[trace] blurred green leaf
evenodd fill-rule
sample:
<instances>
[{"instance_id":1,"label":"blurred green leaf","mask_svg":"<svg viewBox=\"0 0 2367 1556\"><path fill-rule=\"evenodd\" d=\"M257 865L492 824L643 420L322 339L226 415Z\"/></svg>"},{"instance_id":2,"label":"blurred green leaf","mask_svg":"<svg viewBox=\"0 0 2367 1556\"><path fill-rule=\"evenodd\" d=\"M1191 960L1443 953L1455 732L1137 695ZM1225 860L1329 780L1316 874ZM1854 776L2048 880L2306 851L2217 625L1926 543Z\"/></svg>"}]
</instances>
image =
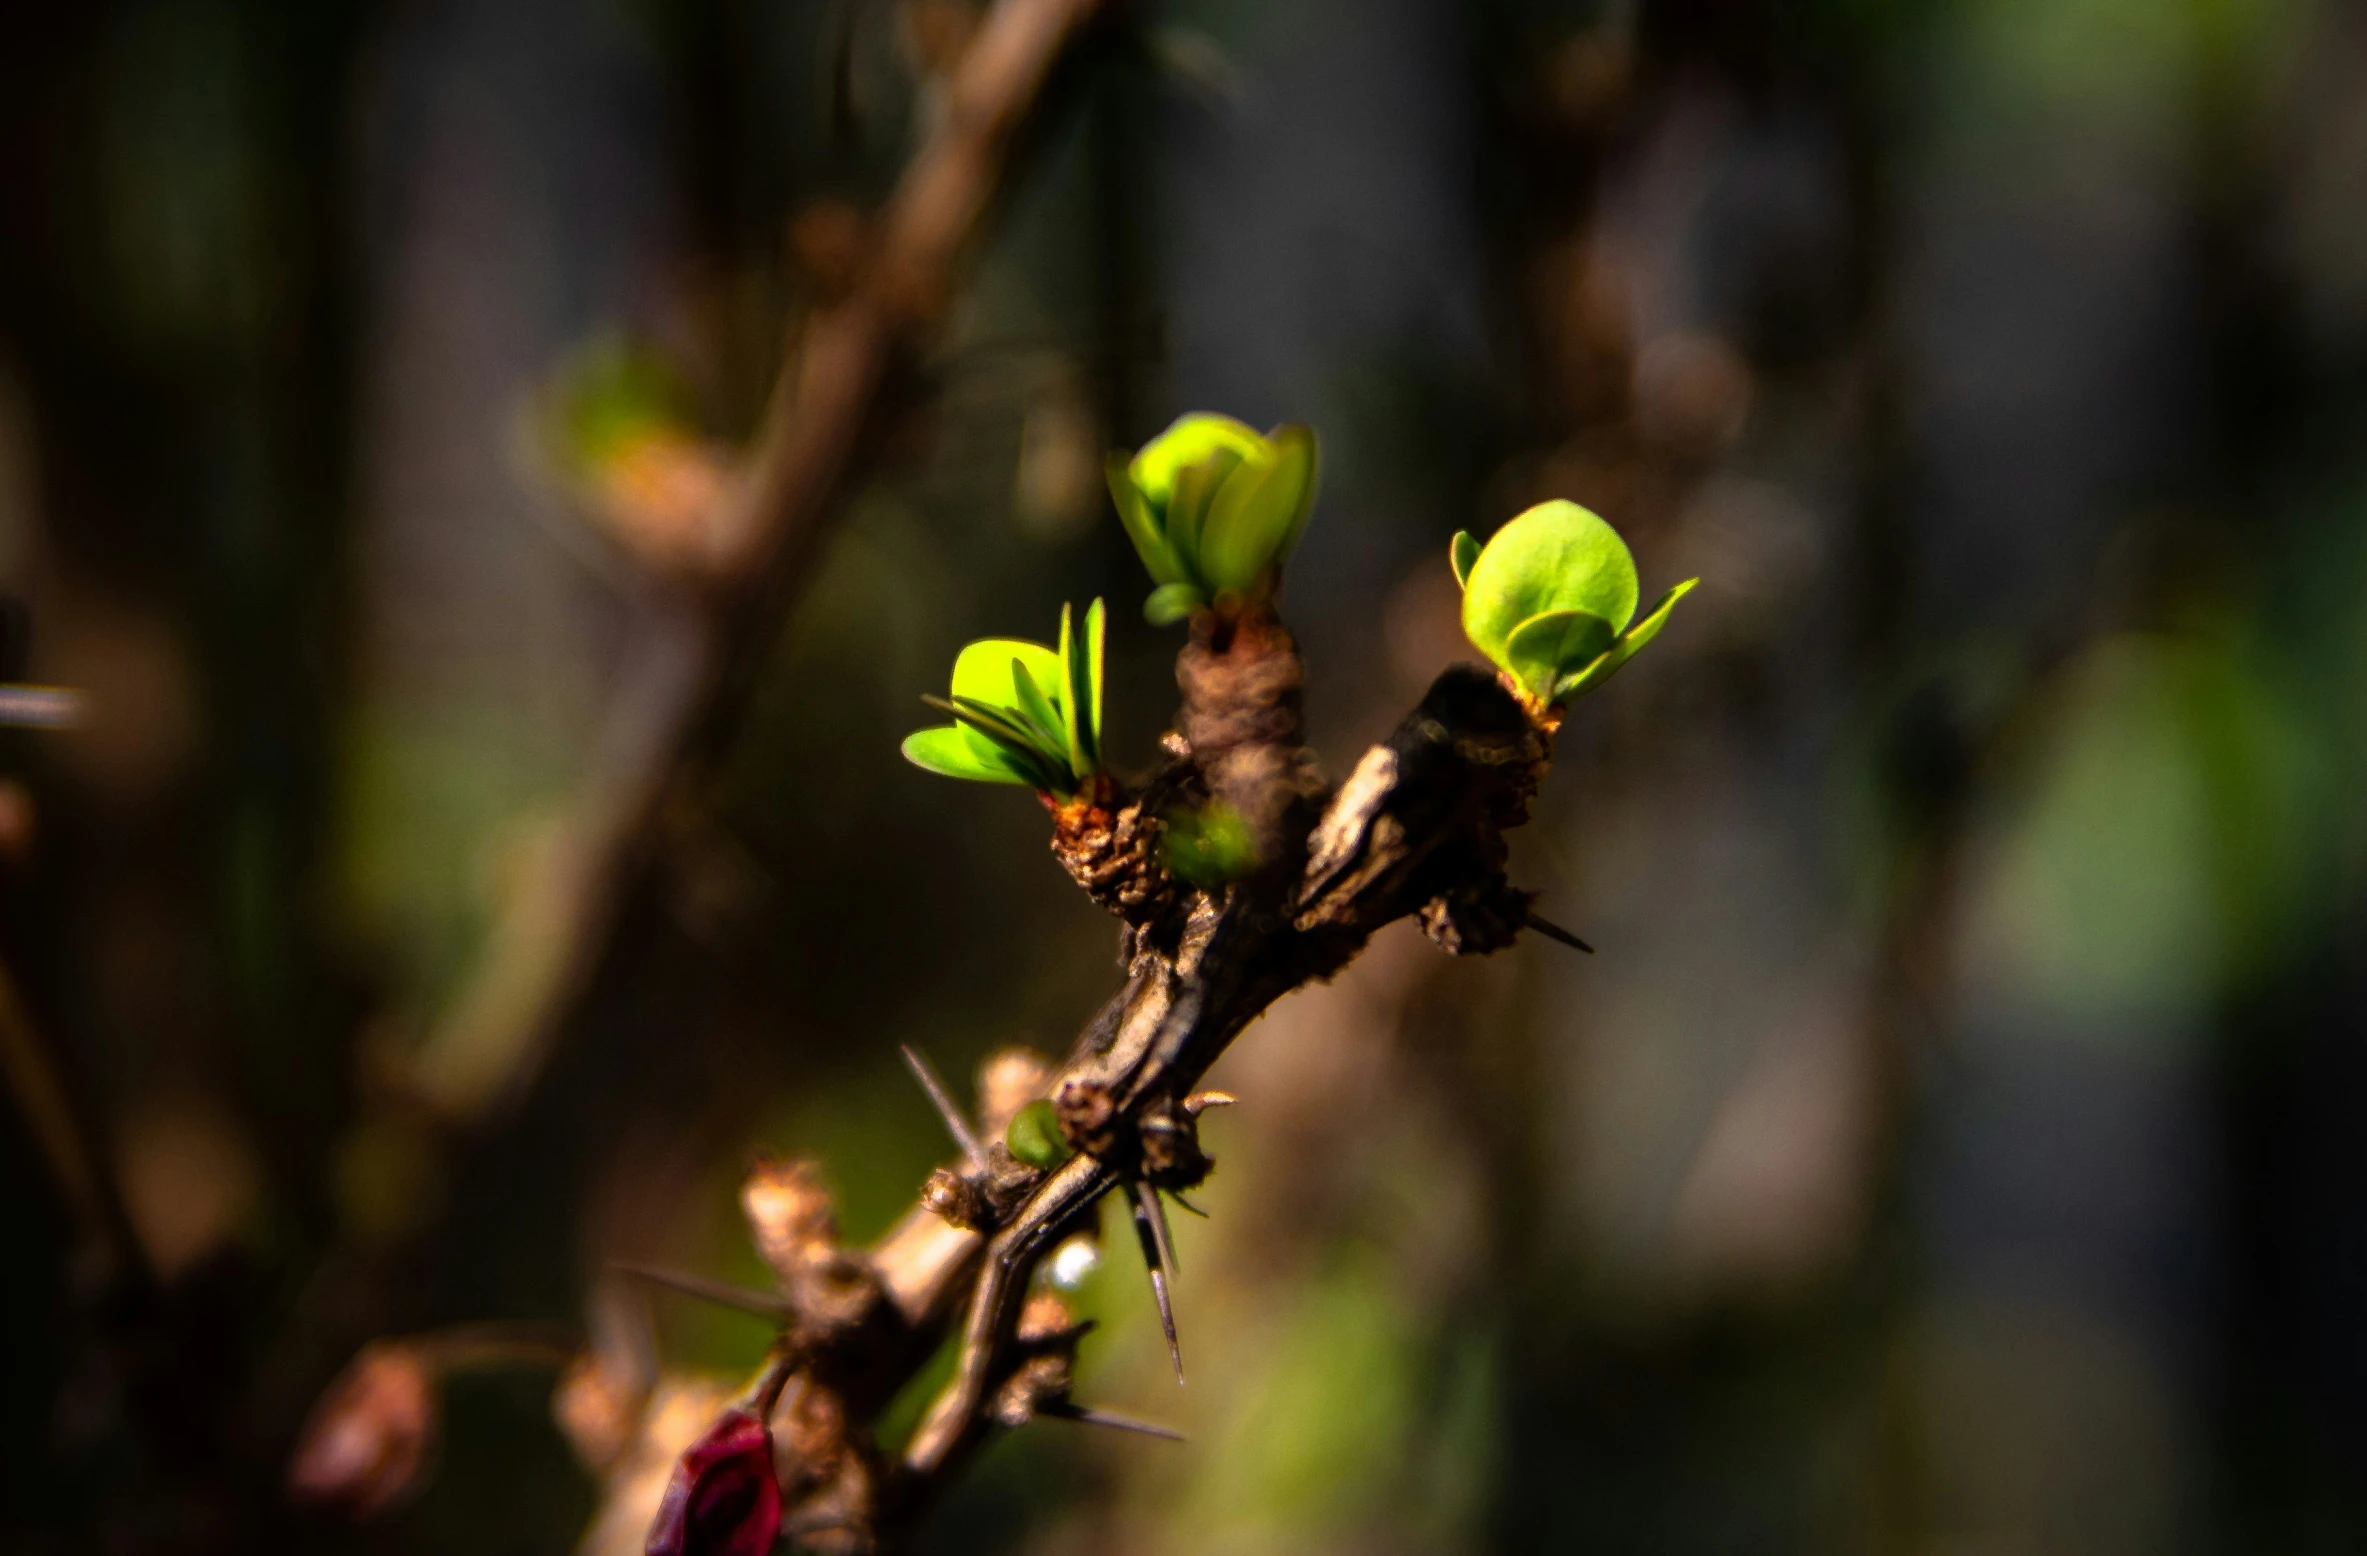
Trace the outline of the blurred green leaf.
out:
<instances>
[{"instance_id":1,"label":"blurred green leaf","mask_svg":"<svg viewBox=\"0 0 2367 1556\"><path fill-rule=\"evenodd\" d=\"M1145 617L1152 625L1163 626L1182 620L1208 603L1207 598L1197 586L1189 583L1173 583L1156 588L1145 602Z\"/></svg>"},{"instance_id":2,"label":"blurred green leaf","mask_svg":"<svg viewBox=\"0 0 2367 1556\"><path fill-rule=\"evenodd\" d=\"M1221 801L1213 801L1195 810L1172 813L1166 818L1162 844L1163 862L1171 874L1200 889L1214 889L1253 873L1260 861L1246 821L1237 810Z\"/></svg>"},{"instance_id":3,"label":"blurred green leaf","mask_svg":"<svg viewBox=\"0 0 2367 1556\"><path fill-rule=\"evenodd\" d=\"M1141 450L1127 467L1128 478L1154 513L1163 517L1183 471L1221 452L1229 452L1237 460L1261 453L1264 440L1250 427L1232 418L1212 413L1190 413L1183 416Z\"/></svg>"},{"instance_id":4,"label":"blurred green leaf","mask_svg":"<svg viewBox=\"0 0 2367 1556\"><path fill-rule=\"evenodd\" d=\"M1480 543L1467 531L1458 531L1450 546L1450 564L1459 587L1467 587L1470 572L1481 551Z\"/></svg>"}]
</instances>

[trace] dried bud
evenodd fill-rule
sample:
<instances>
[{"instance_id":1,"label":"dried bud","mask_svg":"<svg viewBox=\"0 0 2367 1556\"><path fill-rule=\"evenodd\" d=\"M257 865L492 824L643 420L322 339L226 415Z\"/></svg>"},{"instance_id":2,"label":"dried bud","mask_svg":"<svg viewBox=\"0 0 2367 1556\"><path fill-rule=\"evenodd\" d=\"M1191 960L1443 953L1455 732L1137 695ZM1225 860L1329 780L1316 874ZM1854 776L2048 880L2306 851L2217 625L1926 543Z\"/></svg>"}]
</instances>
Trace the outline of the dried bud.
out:
<instances>
[{"instance_id":1,"label":"dried bud","mask_svg":"<svg viewBox=\"0 0 2367 1556\"><path fill-rule=\"evenodd\" d=\"M418 1346L383 1340L366 1347L324 1393L300 1435L289 1469L288 1488L293 1499L362 1520L383 1512L417 1488L438 1427L437 1379Z\"/></svg>"},{"instance_id":2,"label":"dried bud","mask_svg":"<svg viewBox=\"0 0 2367 1556\"><path fill-rule=\"evenodd\" d=\"M1184 1191L1204 1181L1214 1164L1198 1144L1197 1111L1165 1100L1145 1110L1139 1122L1144 1175L1159 1188Z\"/></svg>"},{"instance_id":3,"label":"dried bud","mask_svg":"<svg viewBox=\"0 0 2367 1556\"><path fill-rule=\"evenodd\" d=\"M729 1409L683 1455L664 1494L646 1545L647 1556L769 1556L781 1524L782 1502L774 1471L772 1441L765 1424L746 1410Z\"/></svg>"},{"instance_id":4,"label":"dried bud","mask_svg":"<svg viewBox=\"0 0 2367 1556\"><path fill-rule=\"evenodd\" d=\"M922 1187L920 1204L953 1226L966 1230L985 1230L991 1225L992 1216L979 1181L946 1168L940 1168L933 1171Z\"/></svg>"},{"instance_id":5,"label":"dried bud","mask_svg":"<svg viewBox=\"0 0 2367 1556\"><path fill-rule=\"evenodd\" d=\"M836 1253L837 1227L828 1190L812 1162L785 1162L759 1155L742 1187L741 1202L759 1254L785 1284L793 1282L803 1269Z\"/></svg>"},{"instance_id":6,"label":"dried bud","mask_svg":"<svg viewBox=\"0 0 2367 1556\"><path fill-rule=\"evenodd\" d=\"M1075 1344L1081 1334L1067 1305L1057 1294L1042 1292L1029 1296L1019 1319L1017 1337L1021 1344L1038 1349L1015 1369L999 1391L991 1410L998 1423L1010 1428L1023 1425L1047 1406L1066 1402L1072 1387Z\"/></svg>"},{"instance_id":7,"label":"dried bud","mask_svg":"<svg viewBox=\"0 0 2367 1556\"><path fill-rule=\"evenodd\" d=\"M1115 1123L1118 1116L1117 1104L1108 1087L1097 1082L1074 1080L1062 1084L1054 1105L1061 1132L1071 1147L1104 1160L1116 1145Z\"/></svg>"},{"instance_id":8,"label":"dried bud","mask_svg":"<svg viewBox=\"0 0 2367 1556\"><path fill-rule=\"evenodd\" d=\"M1053 1073L1052 1063L1043 1055L1027 1047L1014 1047L995 1052L978 1068L976 1092L984 1137L991 1138L1002 1135L1020 1109L1045 1095Z\"/></svg>"},{"instance_id":9,"label":"dried bud","mask_svg":"<svg viewBox=\"0 0 2367 1556\"><path fill-rule=\"evenodd\" d=\"M1056 1293L1039 1291L1029 1296L1023 1306L1017 1327L1017 1338L1023 1343L1040 1342L1067 1335L1076 1327L1076 1321L1067 1303Z\"/></svg>"},{"instance_id":10,"label":"dried bud","mask_svg":"<svg viewBox=\"0 0 2367 1556\"><path fill-rule=\"evenodd\" d=\"M1416 915L1426 937L1452 955L1489 954L1513 945L1528 922L1529 909L1537 894L1510 887L1500 873L1461 884L1424 904Z\"/></svg>"}]
</instances>

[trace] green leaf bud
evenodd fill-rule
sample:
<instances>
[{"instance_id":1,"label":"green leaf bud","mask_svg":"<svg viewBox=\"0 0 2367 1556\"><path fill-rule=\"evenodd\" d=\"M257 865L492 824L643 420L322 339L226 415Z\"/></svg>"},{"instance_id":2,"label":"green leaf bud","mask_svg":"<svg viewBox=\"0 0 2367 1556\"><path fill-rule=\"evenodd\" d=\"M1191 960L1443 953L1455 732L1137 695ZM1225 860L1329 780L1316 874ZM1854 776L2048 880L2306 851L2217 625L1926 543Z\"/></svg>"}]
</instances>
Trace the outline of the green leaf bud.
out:
<instances>
[{"instance_id":1,"label":"green leaf bud","mask_svg":"<svg viewBox=\"0 0 2367 1556\"><path fill-rule=\"evenodd\" d=\"M1144 611L1153 624L1170 624L1204 608L1231 611L1269 599L1312 510L1320 472L1317 442L1310 428L1288 424L1263 435L1230 418L1198 412L1181 418L1129 461L1114 454L1106 467L1113 498L1127 532L1157 586Z\"/></svg>"},{"instance_id":2,"label":"green leaf bud","mask_svg":"<svg viewBox=\"0 0 2367 1556\"><path fill-rule=\"evenodd\" d=\"M1013 1159L1038 1169L1049 1169L1059 1165L1073 1154L1060 1128L1056 1111L1049 1101L1039 1099L1029 1103L1013 1115L1005 1134L1005 1146Z\"/></svg>"},{"instance_id":3,"label":"green leaf bud","mask_svg":"<svg viewBox=\"0 0 2367 1556\"><path fill-rule=\"evenodd\" d=\"M1532 507L1510 521L1482 548L1468 533L1457 535L1449 557L1464 591L1462 617L1467 636L1537 708L1565 702L1599 685L1658 633L1676 603L1698 580L1688 580L1669 592L1641 621L1634 620L1639 592L1632 556L1614 529L1597 515L1569 501L1555 500Z\"/></svg>"}]
</instances>

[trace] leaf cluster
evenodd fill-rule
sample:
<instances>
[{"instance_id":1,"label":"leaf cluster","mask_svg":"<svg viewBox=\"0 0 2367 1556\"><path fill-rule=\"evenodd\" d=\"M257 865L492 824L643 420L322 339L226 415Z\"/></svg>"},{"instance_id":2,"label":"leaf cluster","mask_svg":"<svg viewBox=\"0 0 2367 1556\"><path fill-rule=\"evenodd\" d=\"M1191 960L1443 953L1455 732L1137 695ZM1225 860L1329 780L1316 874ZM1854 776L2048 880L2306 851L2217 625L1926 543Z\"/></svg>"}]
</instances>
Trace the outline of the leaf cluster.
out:
<instances>
[{"instance_id":1,"label":"leaf cluster","mask_svg":"<svg viewBox=\"0 0 2367 1556\"><path fill-rule=\"evenodd\" d=\"M908 760L934 773L979 781L1022 784L1064 800L1085 787L1100 770L1105 616L1103 602L1097 598L1086 611L1081 635L1067 606L1063 605L1057 649L1026 640L991 638L970 643L956 657L948 698L924 697L924 701L953 715L954 724L920 730L907 737L901 749Z\"/></svg>"},{"instance_id":2,"label":"leaf cluster","mask_svg":"<svg viewBox=\"0 0 2367 1556\"><path fill-rule=\"evenodd\" d=\"M1270 599L1313 507L1319 472L1318 446L1312 429L1289 423L1262 435L1230 417L1195 412L1181 418L1129 460L1122 452L1109 456L1107 478L1122 522L1157 587L1145 603L1145 617L1156 625L1167 625L1206 608L1230 615Z\"/></svg>"},{"instance_id":3,"label":"leaf cluster","mask_svg":"<svg viewBox=\"0 0 2367 1556\"><path fill-rule=\"evenodd\" d=\"M1640 586L1631 554L1615 530L1594 512L1558 498L1528 509L1503 526L1484 547L1467 531L1455 535L1450 560L1463 592L1462 620L1467 636L1538 708L1567 702L1603 683L1661 630L1676 603L1699 582L1691 578L1674 587L1639 620L1635 618Z\"/></svg>"}]
</instances>

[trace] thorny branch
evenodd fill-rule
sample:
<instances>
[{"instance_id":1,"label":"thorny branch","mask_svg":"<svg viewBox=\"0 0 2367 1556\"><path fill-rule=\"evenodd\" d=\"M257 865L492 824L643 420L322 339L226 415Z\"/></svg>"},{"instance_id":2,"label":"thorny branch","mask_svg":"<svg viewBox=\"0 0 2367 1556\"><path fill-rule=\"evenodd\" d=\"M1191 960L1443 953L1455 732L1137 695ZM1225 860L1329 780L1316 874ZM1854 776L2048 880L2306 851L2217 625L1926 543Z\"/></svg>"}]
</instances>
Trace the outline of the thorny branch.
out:
<instances>
[{"instance_id":1,"label":"thorny branch","mask_svg":"<svg viewBox=\"0 0 2367 1556\"><path fill-rule=\"evenodd\" d=\"M779 1325L760 1394L777 1448L784 1532L811 1550L861 1552L895 1544L989 1430L1047 1416L1138 1427L1071 1401L1068 1372L1083 1331L1053 1297L1026 1298L1037 1262L1115 1189L1126 1193L1157 1277L1163 1322L1172 1267L1161 1195L1180 1195L1208 1174L1196 1120L1218 1097L1192 1090L1233 1040L1279 996L1336 974L1381 926L1410 915L1450 953L1493 952L1536 924L1526 894L1506 881L1503 830L1523 821L1547 762L1553 714L1534 714L1489 672L1463 665L1442 674L1417 708L1336 787L1325 784L1301 742L1299 653L1288 632L1263 605L1235 618L1202 611L1177 662L1182 703L1162 766L1138 789L1101 779L1057 813L1052 851L1083 890L1120 919L1124 984L1085 1027L1061 1068L1007 1057L972 1131L940 1094L963 1159L937 1172L897 1228L869 1251L843 1248L820 1179L803 1164L759 1163L742 1196L760 1250L780 1282L777 1301L672 1281L763 1314ZM595 968L618 898L673 802L727 738L757 651L795 593L862 459L884 387L950 296L957 259L992 199L1001 157L1062 47L1097 10L1099 0L997 0L956 72L943 118L880 219L869 273L848 295L805 321L768 407L762 438L670 620L667 652L612 750L576 860L554 891L566 904L555 946L517 986L464 1008L463 1020L497 1025L469 1046L506 1060L439 1076L432 1040L424 1080L464 1117L519 1085ZM1168 875L1158 847L1166 816L1209 803L1227 806L1244 822L1259 865L1244 879L1198 888ZM562 1420L600 1419L611 1476L612 1505L650 1492L642 1441L666 1396L608 1400L596 1368L578 1367L562 1385ZM870 1424L955 1330L958 1365L899 1458L882 1455ZM1003 1130L1020 1105L1048 1097L1073 1156L1048 1170L1012 1158ZM643 1422L615 1432L618 1411Z\"/></svg>"},{"instance_id":2,"label":"thorny branch","mask_svg":"<svg viewBox=\"0 0 2367 1556\"><path fill-rule=\"evenodd\" d=\"M1380 926L1411 915L1449 952L1484 952L1507 946L1525 924L1530 897L1506 882L1503 829L1523 821L1547 762L1551 715L1535 717L1488 671L1450 668L1387 741L1370 749L1342 785L1325 788L1300 744L1297 648L1270 616L1224 624L1204 615L1178 663L1186 700L1163 767L1139 790L1108 786L1075 799L1056 816L1055 855L1122 920L1126 982L1087 1025L1057 1074L1045 1066L985 1100L990 1144L933 1177L920 1202L881 1244L861 1255L837 1248L817 1179L808 1170L761 1166L750 1192L775 1197L752 1221L789 1296L782 1351L794 1359L782 1438L789 1526L813 1549L857 1552L893 1543L993 1426L1081 1412L1067 1396L1067 1362L1079 1334L1050 1297L1024 1301L1036 1263L1114 1189L1133 1200L1159 1271L1170 1264L1158 1194L1194 1186L1212 1166L1197 1142L1197 1116L1215 1097L1192 1089L1235 1037L1279 996L1340 971ZM1163 808L1222 789L1269 823L1259 869L1243 880L1199 890L1166 875L1154 846ZM958 1367L896 1462L882 1459L864 1425L917 1370L944 1331L959 1326ZM1046 1171L1013 1159L999 1132L1013 1110L1032 1098L1051 1098L1074 1157ZM779 1193L793 1182L801 1233L782 1235Z\"/></svg>"}]
</instances>

